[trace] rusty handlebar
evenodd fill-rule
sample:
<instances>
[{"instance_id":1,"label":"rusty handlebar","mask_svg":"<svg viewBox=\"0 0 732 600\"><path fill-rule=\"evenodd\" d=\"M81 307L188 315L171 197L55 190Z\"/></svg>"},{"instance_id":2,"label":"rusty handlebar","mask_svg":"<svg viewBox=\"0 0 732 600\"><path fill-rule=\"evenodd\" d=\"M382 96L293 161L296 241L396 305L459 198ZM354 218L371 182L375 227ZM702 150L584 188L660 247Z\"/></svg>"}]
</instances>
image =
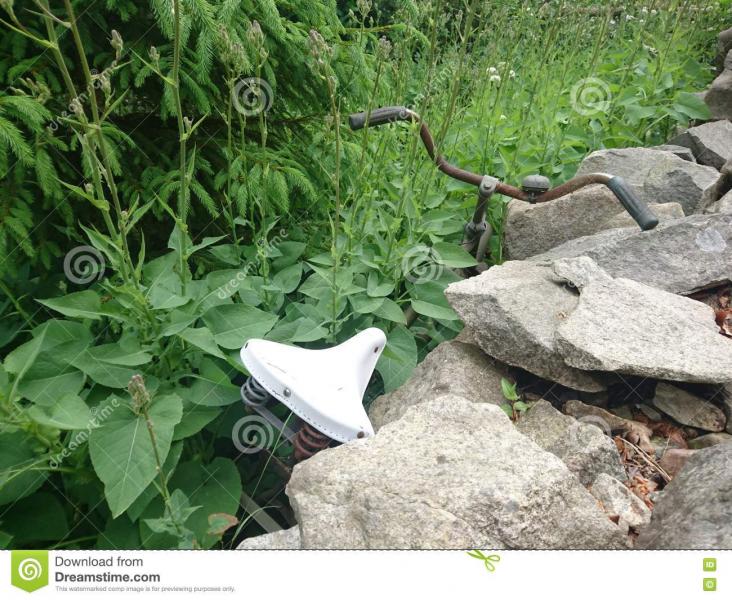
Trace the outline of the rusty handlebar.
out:
<instances>
[{"instance_id":1,"label":"rusty handlebar","mask_svg":"<svg viewBox=\"0 0 732 600\"><path fill-rule=\"evenodd\" d=\"M554 200L592 184L601 184L606 186L613 192L625 209L644 231L655 228L659 222L657 217L622 178L604 173L594 173L576 177L556 187L547 190L539 194L533 194L524 190L499 181L494 189L497 193L517 199L534 203ZM434 141L427 125L417 113L403 106L392 106L379 108L366 112L355 113L349 116L349 125L352 130L358 130L370 126L377 126L398 121L418 122L420 126L420 137L431 159L440 171L455 179L477 186L483 181L483 175L468 171L451 164L442 156L436 152Z\"/></svg>"}]
</instances>

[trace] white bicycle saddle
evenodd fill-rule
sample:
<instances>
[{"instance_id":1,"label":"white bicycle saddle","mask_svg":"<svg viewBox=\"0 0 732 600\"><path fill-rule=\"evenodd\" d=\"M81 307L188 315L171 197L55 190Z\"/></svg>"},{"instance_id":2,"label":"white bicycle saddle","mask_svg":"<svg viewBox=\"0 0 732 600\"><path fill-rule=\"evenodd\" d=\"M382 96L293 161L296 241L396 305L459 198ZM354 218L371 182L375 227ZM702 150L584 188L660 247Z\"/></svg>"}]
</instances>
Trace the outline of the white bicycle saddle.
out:
<instances>
[{"instance_id":1,"label":"white bicycle saddle","mask_svg":"<svg viewBox=\"0 0 732 600\"><path fill-rule=\"evenodd\" d=\"M324 434L339 442L346 442L356 438L374 435L374 431L362 403L362 398L374 369L386 343L386 337L380 329L368 328L339 345L327 349L313 350L260 339L250 339L241 350L241 359L250 374L266 391L305 421Z\"/></svg>"}]
</instances>

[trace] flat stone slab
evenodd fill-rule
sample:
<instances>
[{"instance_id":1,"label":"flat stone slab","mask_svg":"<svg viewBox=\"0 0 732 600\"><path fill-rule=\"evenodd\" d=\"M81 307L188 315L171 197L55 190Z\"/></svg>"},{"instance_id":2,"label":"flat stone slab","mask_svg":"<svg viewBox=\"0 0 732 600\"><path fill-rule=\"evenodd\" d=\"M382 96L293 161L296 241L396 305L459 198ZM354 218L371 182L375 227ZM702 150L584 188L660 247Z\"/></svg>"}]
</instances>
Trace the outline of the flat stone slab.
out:
<instances>
[{"instance_id":1,"label":"flat stone slab","mask_svg":"<svg viewBox=\"0 0 732 600\"><path fill-rule=\"evenodd\" d=\"M575 259L556 261L553 266L557 276L576 286L579 291L578 305L556 329L556 349L566 363L578 369L620 373L675 381L717 383L732 382L732 340L720 334L712 308L700 302L656 289L628 279L610 277L589 258L581 257Z\"/></svg>"},{"instance_id":2,"label":"flat stone slab","mask_svg":"<svg viewBox=\"0 0 732 600\"><path fill-rule=\"evenodd\" d=\"M727 419L723 411L712 403L668 383L662 381L657 385L653 402L654 406L683 425L689 426L712 432L722 432L725 428Z\"/></svg>"},{"instance_id":3,"label":"flat stone slab","mask_svg":"<svg viewBox=\"0 0 732 600\"><path fill-rule=\"evenodd\" d=\"M604 390L607 386L602 376L572 368L566 364L555 348L555 331L560 324L577 306L578 299L575 293L557 281L550 267L519 261L510 261L486 271L478 276L450 284L445 292L448 300L465 324L471 328L475 340L487 354L507 364L520 367L539 376L574 389L591 392Z\"/></svg>"},{"instance_id":4,"label":"flat stone slab","mask_svg":"<svg viewBox=\"0 0 732 600\"><path fill-rule=\"evenodd\" d=\"M710 166L720 171L725 162L732 158L732 123L726 120L719 120L706 123L689 129L672 139L669 143L687 147L692 151L698 163Z\"/></svg>"},{"instance_id":5,"label":"flat stone slab","mask_svg":"<svg viewBox=\"0 0 732 600\"><path fill-rule=\"evenodd\" d=\"M611 276L627 278L659 289L679 294L688 294L701 289L732 280L732 214L706 214L687 217L662 223L654 230L643 232L631 229L613 229L571 241L530 259L537 264L547 264L558 258L589 257Z\"/></svg>"},{"instance_id":6,"label":"flat stone slab","mask_svg":"<svg viewBox=\"0 0 732 600\"><path fill-rule=\"evenodd\" d=\"M476 345L453 340L441 343L418 364L408 381L396 390L375 399L369 408L369 417L376 431L385 424L400 418L410 406L448 394L455 394L474 402L487 402L499 405L504 402L501 384L502 377L510 380L509 368L486 354Z\"/></svg>"},{"instance_id":7,"label":"flat stone slab","mask_svg":"<svg viewBox=\"0 0 732 600\"><path fill-rule=\"evenodd\" d=\"M671 202L677 202L682 206L686 214L692 214L704 200L705 192L719 180L719 172L712 167L698 164L680 158L671 152L648 148L621 148L595 151L585 158L578 169L577 175L584 175L597 172L607 173L621 177L632 186L638 196L648 204Z\"/></svg>"},{"instance_id":8,"label":"flat stone slab","mask_svg":"<svg viewBox=\"0 0 732 600\"><path fill-rule=\"evenodd\" d=\"M383 426L375 436L322 451L295 467L287 490L301 530L303 548L401 549L532 548L554 549L625 548L625 536L559 458L541 448L517 431L502 409L489 403L474 403L455 395L410 406L401 419Z\"/></svg>"}]
</instances>

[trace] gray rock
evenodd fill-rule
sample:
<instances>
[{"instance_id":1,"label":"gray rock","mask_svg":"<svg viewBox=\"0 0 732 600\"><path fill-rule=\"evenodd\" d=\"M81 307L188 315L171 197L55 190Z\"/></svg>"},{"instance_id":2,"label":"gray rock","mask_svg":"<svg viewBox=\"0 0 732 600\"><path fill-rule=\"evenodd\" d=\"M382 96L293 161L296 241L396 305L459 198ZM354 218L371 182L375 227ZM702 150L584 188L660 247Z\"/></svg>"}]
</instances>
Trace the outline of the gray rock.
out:
<instances>
[{"instance_id":1,"label":"gray rock","mask_svg":"<svg viewBox=\"0 0 732 600\"><path fill-rule=\"evenodd\" d=\"M652 204L648 206L658 218L660 223L673 220L684 217L684 211L680 204L673 202L662 204ZM637 224L628 212L623 212L604 223L605 229L622 228L629 228L637 230Z\"/></svg>"},{"instance_id":2,"label":"gray rock","mask_svg":"<svg viewBox=\"0 0 732 600\"><path fill-rule=\"evenodd\" d=\"M725 430L726 418L722 410L713 404L684 390L664 382L658 383L653 401L654 406L681 424L712 432L719 432ZM722 340L726 338L719 336ZM732 344L729 345L732 351Z\"/></svg>"},{"instance_id":3,"label":"gray rock","mask_svg":"<svg viewBox=\"0 0 732 600\"><path fill-rule=\"evenodd\" d=\"M504 401L501 385L501 378L510 378L507 367L499 363L487 355L476 345L456 341L447 341L437 346L416 368L408 381L395 391L375 399L368 410L373 427L377 430L383 425L401 417L409 406L447 394L455 394L474 402L488 402L499 405Z\"/></svg>"},{"instance_id":4,"label":"gray rock","mask_svg":"<svg viewBox=\"0 0 732 600\"><path fill-rule=\"evenodd\" d=\"M301 549L300 528L296 526L291 528L249 538L242 541L237 548L239 550L290 550Z\"/></svg>"},{"instance_id":5,"label":"gray rock","mask_svg":"<svg viewBox=\"0 0 732 600\"><path fill-rule=\"evenodd\" d=\"M639 197L648 204L656 203L677 202L682 206L686 214L692 214L703 201L706 191L718 181L719 175L718 171L710 167L689 162L669 152L648 148L625 148L596 151L587 156L580 165L577 175L582 175L598 172L608 173L623 177L634 189Z\"/></svg>"},{"instance_id":6,"label":"gray rock","mask_svg":"<svg viewBox=\"0 0 732 600\"><path fill-rule=\"evenodd\" d=\"M557 457L541 449L518 431L499 407L486 403L476 404L455 395L411 406L400 420L385 425L375 436L322 451L296 466L286 490L301 528L303 548L404 549L432 548L451 549L480 548L622 548L626 542L618 528L608 519L595 500Z\"/></svg>"},{"instance_id":7,"label":"gray rock","mask_svg":"<svg viewBox=\"0 0 732 600\"><path fill-rule=\"evenodd\" d=\"M726 120L710 122L689 129L670 141L670 143L688 147L692 151L698 162L703 165L707 165L719 170L732 156L732 123Z\"/></svg>"},{"instance_id":8,"label":"gray rock","mask_svg":"<svg viewBox=\"0 0 732 600\"><path fill-rule=\"evenodd\" d=\"M491 356L503 362L520 367L537 375L575 389L592 392L604 390L607 386L599 376L568 367L556 351L554 340L556 328L577 306L577 295L553 279L551 268L523 262L510 261L494 267L475 277L450 284L445 292L448 300L466 325L470 327L481 348Z\"/></svg>"},{"instance_id":9,"label":"gray rock","mask_svg":"<svg viewBox=\"0 0 732 600\"><path fill-rule=\"evenodd\" d=\"M641 232L630 229L613 229L568 242L545 253L531 258L532 262L540 264L551 263L554 259L586 256L592 259L610 275L630 279L677 294L687 294L714 284L732 280L732 214L715 214L710 215L696 215L662 223L653 231Z\"/></svg>"},{"instance_id":10,"label":"gray rock","mask_svg":"<svg viewBox=\"0 0 732 600\"><path fill-rule=\"evenodd\" d=\"M729 191L721 198L713 204L708 208L707 212L712 213L719 213L728 214L732 213L732 191Z\"/></svg>"},{"instance_id":11,"label":"gray rock","mask_svg":"<svg viewBox=\"0 0 732 600\"><path fill-rule=\"evenodd\" d=\"M689 441L689 447L693 449L701 449L710 447L724 443L732 443L732 435L722 432L718 433L711 433L697 437Z\"/></svg>"},{"instance_id":12,"label":"gray rock","mask_svg":"<svg viewBox=\"0 0 732 600\"><path fill-rule=\"evenodd\" d=\"M704 96L704 100L715 119L727 119L732 120L732 51L729 51L726 56L721 74L714 80Z\"/></svg>"},{"instance_id":13,"label":"gray rock","mask_svg":"<svg viewBox=\"0 0 732 600\"><path fill-rule=\"evenodd\" d=\"M627 476L616 447L610 438L599 428L577 420L558 411L548 401L542 400L533 405L517 422L518 429L542 448L560 458L585 486L591 485L600 474L606 474L612 478L626 480Z\"/></svg>"},{"instance_id":14,"label":"gray rock","mask_svg":"<svg viewBox=\"0 0 732 600\"><path fill-rule=\"evenodd\" d=\"M511 200L508 206L504 230L504 251L507 258L513 260L521 260L548 250L573 239L615 227L631 227L639 230L637 225L630 215L625 211L612 192L604 186L598 185L584 188L574 193L549 202L533 204L518 200ZM683 210L678 203L667 204L671 208L667 211L662 204L655 204L651 208L661 219L676 218L684 216Z\"/></svg>"},{"instance_id":15,"label":"gray rock","mask_svg":"<svg viewBox=\"0 0 732 600\"><path fill-rule=\"evenodd\" d=\"M578 306L556 329L555 347L566 363L578 369L611 372L678 381L722 383L732 380L732 339L721 336L715 322L713 309L703 303L666 292L623 278L612 279L588 257L555 261L554 268L557 275L575 285L580 291Z\"/></svg>"},{"instance_id":16,"label":"gray rock","mask_svg":"<svg viewBox=\"0 0 732 600\"><path fill-rule=\"evenodd\" d=\"M720 33L718 39L718 52L715 60L715 64L718 68L718 72L722 71L724 67L724 60L727 55L732 49L732 27L721 32Z\"/></svg>"},{"instance_id":17,"label":"gray rock","mask_svg":"<svg viewBox=\"0 0 732 600\"><path fill-rule=\"evenodd\" d=\"M696 162L694 155L691 150L687 147L679 145L671 144L667 144L660 145L652 147L657 150L670 152L683 159L692 162Z\"/></svg>"},{"instance_id":18,"label":"gray rock","mask_svg":"<svg viewBox=\"0 0 732 600\"><path fill-rule=\"evenodd\" d=\"M576 418L580 422L597 427L608 436L617 432L622 432L626 438L646 452L652 455L655 451L651 441L652 430L644 424L618 416L600 407L588 405L578 400L568 400L563 407L565 413Z\"/></svg>"},{"instance_id":19,"label":"gray rock","mask_svg":"<svg viewBox=\"0 0 732 600\"><path fill-rule=\"evenodd\" d=\"M732 452L732 444L723 444L698 451L690 457L678 476L671 481L660 496L653 513L651 523L641 531L637 546L646 549L732 549Z\"/></svg>"},{"instance_id":20,"label":"gray rock","mask_svg":"<svg viewBox=\"0 0 732 600\"><path fill-rule=\"evenodd\" d=\"M607 474L601 473L595 481L590 491L602 504L608 515L619 517L619 524L626 532L628 527L639 528L649 523L651 519L651 511L644 502L621 482Z\"/></svg>"}]
</instances>

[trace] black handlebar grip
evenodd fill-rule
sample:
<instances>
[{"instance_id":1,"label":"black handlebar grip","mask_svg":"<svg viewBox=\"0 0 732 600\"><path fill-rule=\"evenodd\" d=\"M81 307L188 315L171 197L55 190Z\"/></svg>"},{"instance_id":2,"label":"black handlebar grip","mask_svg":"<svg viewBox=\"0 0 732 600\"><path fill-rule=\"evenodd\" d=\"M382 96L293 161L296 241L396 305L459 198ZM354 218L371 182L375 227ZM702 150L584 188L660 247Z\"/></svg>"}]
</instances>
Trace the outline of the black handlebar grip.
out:
<instances>
[{"instance_id":1,"label":"black handlebar grip","mask_svg":"<svg viewBox=\"0 0 732 600\"><path fill-rule=\"evenodd\" d=\"M364 127L368 122L368 127L377 126L397 121L412 121L415 115L410 110L403 106L392 106L374 109L370 113L364 112L356 113L349 115L349 125L352 130L358 130Z\"/></svg>"},{"instance_id":2,"label":"black handlebar grip","mask_svg":"<svg viewBox=\"0 0 732 600\"><path fill-rule=\"evenodd\" d=\"M636 196L632 188L620 177L614 176L608 181L607 186L615 195L626 210L638 224L643 231L654 229L658 225L659 221L658 217L650 210L646 203Z\"/></svg>"}]
</instances>

